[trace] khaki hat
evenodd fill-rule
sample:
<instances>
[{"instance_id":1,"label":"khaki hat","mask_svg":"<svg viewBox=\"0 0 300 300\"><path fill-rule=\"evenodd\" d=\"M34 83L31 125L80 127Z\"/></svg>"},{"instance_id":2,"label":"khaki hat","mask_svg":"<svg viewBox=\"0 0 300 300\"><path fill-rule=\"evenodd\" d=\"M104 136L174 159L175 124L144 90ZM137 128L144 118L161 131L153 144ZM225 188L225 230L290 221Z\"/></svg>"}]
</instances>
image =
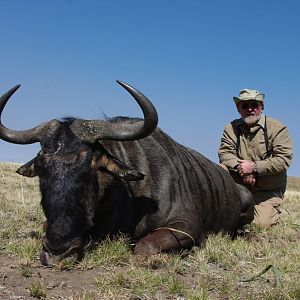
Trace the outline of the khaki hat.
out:
<instances>
[{"instance_id":1,"label":"khaki hat","mask_svg":"<svg viewBox=\"0 0 300 300\"><path fill-rule=\"evenodd\" d=\"M246 89L242 89L240 92L239 97L233 97L233 99L235 103L236 104L241 101L254 100L262 102L264 102L264 99L265 95L261 93L256 90Z\"/></svg>"}]
</instances>

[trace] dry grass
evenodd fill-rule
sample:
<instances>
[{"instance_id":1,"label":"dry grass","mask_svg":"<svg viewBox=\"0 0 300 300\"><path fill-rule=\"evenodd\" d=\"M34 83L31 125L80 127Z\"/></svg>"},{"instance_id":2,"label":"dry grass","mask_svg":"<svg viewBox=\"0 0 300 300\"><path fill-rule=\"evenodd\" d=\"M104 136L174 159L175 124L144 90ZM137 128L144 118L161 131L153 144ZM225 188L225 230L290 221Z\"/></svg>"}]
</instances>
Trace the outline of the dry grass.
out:
<instances>
[{"instance_id":1,"label":"dry grass","mask_svg":"<svg viewBox=\"0 0 300 300\"><path fill-rule=\"evenodd\" d=\"M287 186L289 191L299 191L300 189L300 181L299 177L290 176L289 178L288 176L288 181Z\"/></svg>"},{"instance_id":2,"label":"dry grass","mask_svg":"<svg viewBox=\"0 0 300 300\"><path fill-rule=\"evenodd\" d=\"M4 279L0 283L0 299L9 299L6 295L25 297L19 299L34 299L34 298L87 300L94 299L270 299L300 299L300 180L294 177L286 196L280 225L269 229L261 229L252 225L249 228L252 234L246 238L240 237L233 241L226 236L218 235L210 235L203 249L195 248L189 253L155 255L148 259L135 258L131 253L130 243L126 236L121 236L115 240L107 239L95 247L88 248L86 257L78 264L71 260L65 260L52 269L46 269L40 266L38 259L42 224L44 219L39 203L40 199L37 180L22 177L14 173L18 166L14 164L0 163L0 252L2 260L10 260L13 271L1 270L0 277L15 278L18 288L9 286ZM53 283L64 277L59 284Z\"/></svg>"}]
</instances>

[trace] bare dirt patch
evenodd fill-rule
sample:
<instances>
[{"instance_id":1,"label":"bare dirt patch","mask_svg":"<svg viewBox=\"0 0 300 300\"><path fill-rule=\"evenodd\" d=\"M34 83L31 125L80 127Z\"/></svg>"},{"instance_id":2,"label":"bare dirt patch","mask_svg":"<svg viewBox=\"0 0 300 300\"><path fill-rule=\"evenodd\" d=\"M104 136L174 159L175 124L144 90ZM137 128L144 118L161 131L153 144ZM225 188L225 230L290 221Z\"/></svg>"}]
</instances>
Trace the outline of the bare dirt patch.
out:
<instances>
[{"instance_id":1,"label":"bare dirt patch","mask_svg":"<svg viewBox=\"0 0 300 300\"><path fill-rule=\"evenodd\" d=\"M43 267L38 263L30 265L31 274L28 278L21 274L20 263L16 258L0 253L0 263L1 267L0 274L0 299L6 300L19 299L36 299L37 297L30 296L30 287L36 282L40 282L43 289L46 295L47 299L74 299L78 296L78 299L88 291L90 292L96 289L94 278L99 275L95 269L82 271L76 269L67 271L54 269Z\"/></svg>"}]
</instances>

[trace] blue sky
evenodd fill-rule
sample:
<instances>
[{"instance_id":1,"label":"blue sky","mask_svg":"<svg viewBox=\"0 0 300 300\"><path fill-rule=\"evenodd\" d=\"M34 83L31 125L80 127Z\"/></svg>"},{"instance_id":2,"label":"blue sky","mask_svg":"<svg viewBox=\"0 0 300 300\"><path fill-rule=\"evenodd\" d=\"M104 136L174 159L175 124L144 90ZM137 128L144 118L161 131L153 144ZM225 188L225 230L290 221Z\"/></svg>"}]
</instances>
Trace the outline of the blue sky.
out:
<instances>
[{"instance_id":1,"label":"blue sky","mask_svg":"<svg viewBox=\"0 0 300 300\"><path fill-rule=\"evenodd\" d=\"M160 127L179 142L197 150L217 163L217 151L224 125L239 116L232 100L243 88L257 89L266 94L265 114L278 119L287 125L293 138L294 150L294 160L288 172L289 176L300 176L300 128L299 124L300 94L300 1L296 0L217 0L204 1L198 0L95 0L53 0L49 1L35 0L0 0L0 93L2 94L17 83L22 85L7 105L3 113L2 121L5 126L14 129L28 129L42 122L69 115L89 119L101 118L104 113L109 116L123 115L141 117L141 113L135 102L114 80L120 79L136 87L150 98L158 110ZM0 141L0 161L24 162L32 158L39 149L39 145L15 145Z\"/></svg>"}]
</instances>

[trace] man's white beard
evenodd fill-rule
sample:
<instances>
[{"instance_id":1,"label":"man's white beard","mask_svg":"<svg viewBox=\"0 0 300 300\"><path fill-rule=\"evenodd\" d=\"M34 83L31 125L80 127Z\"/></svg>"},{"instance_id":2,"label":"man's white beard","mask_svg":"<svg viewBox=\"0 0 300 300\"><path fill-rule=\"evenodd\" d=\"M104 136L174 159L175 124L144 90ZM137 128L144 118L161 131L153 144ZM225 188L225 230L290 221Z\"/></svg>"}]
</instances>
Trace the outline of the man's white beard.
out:
<instances>
[{"instance_id":1,"label":"man's white beard","mask_svg":"<svg viewBox=\"0 0 300 300\"><path fill-rule=\"evenodd\" d=\"M258 116L251 115L244 118L243 119L246 124L251 126L252 125L256 124L259 119L260 119L261 115L261 114Z\"/></svg>"}]
</instances>

